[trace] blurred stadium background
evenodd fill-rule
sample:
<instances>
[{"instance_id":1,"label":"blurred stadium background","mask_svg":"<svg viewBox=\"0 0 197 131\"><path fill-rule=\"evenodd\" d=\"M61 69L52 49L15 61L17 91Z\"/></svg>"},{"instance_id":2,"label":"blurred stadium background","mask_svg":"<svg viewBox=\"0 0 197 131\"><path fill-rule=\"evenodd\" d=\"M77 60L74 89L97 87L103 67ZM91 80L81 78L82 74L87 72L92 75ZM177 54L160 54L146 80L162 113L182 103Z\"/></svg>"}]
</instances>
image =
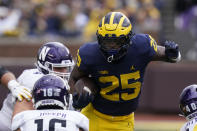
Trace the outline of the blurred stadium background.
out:
<instances>
[{"instance_id":1,"label":"blurred stadium background","mask_svg":"<svg viewBox=\"0 0 197 131\"><path fill-rule=\"evenodd\" d=\"M161 62L155 62L150 64L147 69L139 107L136 113L136 131L173 131L177 130L185 120L181 117L178 116L179 112L179 95L183 88L189 85L197 82L196 76L197 72L197 9L197 0L0 0L0 64L7 67L10 70L17 76L25 69L34 67L34 64L38 48L47 41L58 41L62 42L69 47L73 55L76 56L76 51L84 42L96 40L95 35L96 29L99 21L104 14L109 11L120 11L126 14L133 24L133 31L137 33L147 33L152 35L157 40L159 45L162 45L166 39L175 41L179 44L183 60L177 64L173 64ZM0 106L8 91L6 88L0 88Z\"/></svg>"}]
</instances>

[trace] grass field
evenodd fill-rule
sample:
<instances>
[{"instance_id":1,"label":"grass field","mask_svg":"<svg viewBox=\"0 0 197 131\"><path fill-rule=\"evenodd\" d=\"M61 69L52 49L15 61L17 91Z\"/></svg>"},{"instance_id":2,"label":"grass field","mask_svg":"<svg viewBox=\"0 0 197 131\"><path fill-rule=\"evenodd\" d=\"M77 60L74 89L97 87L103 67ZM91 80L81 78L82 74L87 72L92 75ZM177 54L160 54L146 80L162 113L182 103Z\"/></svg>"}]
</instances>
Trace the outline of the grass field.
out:
<instances>
[{"instance_id":1,"label":"grass field","mask_svg":"<svg viewBox=\"0 0 197 131\"><path fill-rule=\"evenodd\" d=\"M177 121L136 121L135 126L135 131L178 131L178 130L182 125L185 122Z\"/></svg>"},{"instance_id":2,"label":"grass field","mask_svg":"<svg viewBox=\"0 0 197 131\"><path fill-rule=\"evenodd\" d=\"M177 115L161 115L145 114L139 114L141 115L136 115L135 126L135 131L179 131L180 127L182 126L185 121L185 119L181 117L180 117Z\"/></svg>"}]
</instances>

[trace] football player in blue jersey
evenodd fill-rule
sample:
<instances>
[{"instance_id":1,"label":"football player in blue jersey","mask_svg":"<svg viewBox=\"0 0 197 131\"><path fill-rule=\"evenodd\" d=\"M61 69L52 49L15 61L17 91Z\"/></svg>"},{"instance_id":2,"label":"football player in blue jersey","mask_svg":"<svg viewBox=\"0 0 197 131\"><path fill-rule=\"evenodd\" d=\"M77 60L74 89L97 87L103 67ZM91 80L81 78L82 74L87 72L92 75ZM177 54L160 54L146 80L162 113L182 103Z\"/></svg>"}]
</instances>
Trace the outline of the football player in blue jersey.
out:
<instances>
[{"instance_id":1,"label":"football player in blue jersey","mask_svg":"<svg viewBox=\"0 0 197 131\"><path fill-rule=\"evenodd\" d=\"M71 74L69 81L74 100L73 105L76 108L84 108L80 111L90 119L90 131L111 131L115 130L122 131L134 131L134 111L137 109L145 70L149 62L154 61L165 61L174 63L180 61L181 57L177 44L170 41L165 42L165 46L159 46L151 36L147 34L134 34L132 31L132 26L128 18L120 12L109 12L101 20L97 30L97 42L88 43L81 46L78 51L77 58L77 62ZM93 96L86 91L78 88L83 88L83 84L75 84L81 79L86 77L91 77L92 81L95 82L97 92Z\"/></svg>"}]
</instances>

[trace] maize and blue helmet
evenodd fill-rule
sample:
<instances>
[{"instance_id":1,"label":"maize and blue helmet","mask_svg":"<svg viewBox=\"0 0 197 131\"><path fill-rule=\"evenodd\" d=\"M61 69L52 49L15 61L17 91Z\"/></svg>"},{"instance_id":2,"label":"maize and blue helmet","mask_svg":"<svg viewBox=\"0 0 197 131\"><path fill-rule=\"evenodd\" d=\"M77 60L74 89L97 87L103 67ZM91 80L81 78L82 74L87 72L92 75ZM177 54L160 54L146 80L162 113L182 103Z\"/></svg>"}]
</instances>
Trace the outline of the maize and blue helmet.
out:
<instances>
[{"instance_id":1,"label":"maize and blue helmet","mask_svg":"<svg viewBox=\"0 0 197 131\"><path fill-rule=\"evenodd\" d=\"M105 16L104 16L100 22L100 23L97 30L97 39L100 46L100 48L104 55L107 59L108 62L111 62L116 61L120 59L124 56L126 55L127 49L131 43L130 44L130 39L132 36L133 35L132 30L132 26L130 21L125 15L120 12L110 12Z\"/></svg>"}]
</instances>

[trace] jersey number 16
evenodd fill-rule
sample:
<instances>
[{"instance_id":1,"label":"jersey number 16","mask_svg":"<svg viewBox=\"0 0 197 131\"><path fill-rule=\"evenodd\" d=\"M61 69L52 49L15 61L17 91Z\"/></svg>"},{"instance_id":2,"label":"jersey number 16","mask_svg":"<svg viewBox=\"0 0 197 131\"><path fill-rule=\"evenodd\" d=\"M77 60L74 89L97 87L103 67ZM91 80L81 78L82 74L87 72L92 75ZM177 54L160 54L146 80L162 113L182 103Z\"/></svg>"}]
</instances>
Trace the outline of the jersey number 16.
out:
<instances>
[{"instance_id":1,"label":"jersey number 16","mask_svg":"<svg viewBox=\"0 0 197 131\"><path fill-rule=\"evenodd\" d=\"M51 119L49 122L49 131L55 131L55 125L56 123L60 123L61 125L61 127L66 127L66 120L55 119ZM37 124L37 131L43 131L43 119L37 119L36 121L35 119L35 124Z\"/></svg>"}]
</instances>

